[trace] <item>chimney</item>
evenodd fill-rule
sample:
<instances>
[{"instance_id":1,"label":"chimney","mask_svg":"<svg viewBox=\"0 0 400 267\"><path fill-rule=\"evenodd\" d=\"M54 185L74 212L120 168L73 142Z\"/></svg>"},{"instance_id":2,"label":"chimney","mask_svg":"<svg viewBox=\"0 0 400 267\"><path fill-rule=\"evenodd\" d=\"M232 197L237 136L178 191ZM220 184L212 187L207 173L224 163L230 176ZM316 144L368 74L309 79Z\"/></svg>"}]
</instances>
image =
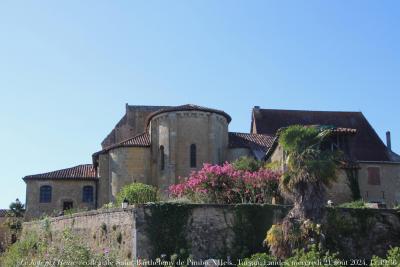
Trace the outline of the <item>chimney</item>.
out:
<instances>
[{"instance_id":1,"label":"chimney","mask_svg":"<svg viewBox=\"0 0 400 267\"><path fill-rule=\"evenodd\" d=\"M386 141L387 147L391 152L391 136L390 131L387 131L386 134Z\"/></svg>"}]
</instances>

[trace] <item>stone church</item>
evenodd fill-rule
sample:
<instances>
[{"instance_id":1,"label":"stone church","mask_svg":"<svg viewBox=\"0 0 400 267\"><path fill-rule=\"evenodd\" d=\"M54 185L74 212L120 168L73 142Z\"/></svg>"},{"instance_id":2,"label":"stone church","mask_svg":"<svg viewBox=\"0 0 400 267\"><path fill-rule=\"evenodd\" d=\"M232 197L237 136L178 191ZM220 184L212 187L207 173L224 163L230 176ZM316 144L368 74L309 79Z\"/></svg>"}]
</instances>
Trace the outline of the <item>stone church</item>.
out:
<instances>
[{"instance_id":1,"label":"stone church","mask_svg":"<svg viewBox=\"0 0 400 267\"><path fill-rule=\"evenodd\" d=\"M383 143L361 112L337 112L278 110L253 108L250 133L229 132L228 126L232 118L223 111L194 105L172 106L133 106L127 104L125 114L102 142L102 149L92 155L92 163L40 174L28 175L23 178L27 186L26 193L26 218L38 217L44 214L55 214L60 211L72 208L79 209L96 209L114 200L116 195L123 186L135 182L139 182L157 186L161 192L166 192L168 186L178 182L180 177L186 177L191 171L198 170L205 163L220 164L226 161L232 161L243 156L253 157L260 160L284 162L284 156L277 143L276 133L280 128L295 124L310 125L328 125L335 128L335 139L331 144L344 151L348 159L348 167L344 167L338 181L330 191L330 197L338 203L351 200L351 193L344 173L348 173L348 168L358 178L362 198L368 201L380 202L392 206L400 202L400 157L390 150L390 133L387 138L388 146Z\"/></svg>"}]
</instances>

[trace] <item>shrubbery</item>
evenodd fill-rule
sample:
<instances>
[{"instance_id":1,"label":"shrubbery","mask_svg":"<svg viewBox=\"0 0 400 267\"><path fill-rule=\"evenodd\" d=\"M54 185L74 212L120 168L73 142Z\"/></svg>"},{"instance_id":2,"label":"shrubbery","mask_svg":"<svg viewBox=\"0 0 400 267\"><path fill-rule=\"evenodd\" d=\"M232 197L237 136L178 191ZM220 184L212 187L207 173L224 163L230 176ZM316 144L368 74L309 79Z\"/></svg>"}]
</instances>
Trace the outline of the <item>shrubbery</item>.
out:
<instances>
[{"instance_id":1,"label":"shrubbery","mask_svg":"<svg viewBox=\"0 0 400 267\"><path fill-rule=\"evenodd\" d=\"M32 232L27 235L21 240L17 241L17 242L10 246L0 259L0 266L8 267L24 265L20 262L28 262L32 260L37 260L41 258L40 255L44 255L44 251L46 250L46 243L40 240L36 232Z\"/></svg>"},{"instance_id":2,"label":"shrubbery","mask_svg":"<svg viewBox=\"0 0 400 267\"><path fill-rule=\"evenodd\" d=\"M282 261L280 261L276 258L266 253L261 253L253 254L251 257L241 260L238 265L240 267L248 267L279 266L302 266L317 267L324 266L328 267L339 266L346 266L350 261L342 260L338 257L338 253L332 253L318 249L317 245L311 245L308 250L300 249L293 250L293 256L289 257ZM370 266L393 267L400 267L400 247L394 247L387 252L386 258L381 258L377 256L373 256L370 262ZM360 265L368 264L368 261L359 261Z\"/></svg>"},{"instance_id":3,"label":"shrubbery","mask_svg":"<svg viewBox=\"0 0 400 267\"><path fill-rule=\"evenodd\" d=\"M251 257L240 260L238 267L255 267L272 266L276 266L280 263L278 259L266 253L256 253L251 256Z\"/></svg>"},{"instance_id":4,"label":"shrubbery","mask_svg":"<svg viewBox=\"0 0 400 267\"><path fill-rule=\"evenodd\" d=\"M338 253L333 253L333 254L328 251L320 251L316 245L312 245L307 252L303 249L298 249L294 251L293 256L285 260L285 266L301 266L318 267L322 266L326 267L337 266L343 265L338 257Z\"/></svg>"},{"instance_id":5,"label":"shrubbery","mask_svg":"<svg viewBox=\"0 0 400 267\"><path fill-rule=\"evenodd\" d=\"M127 200L129 204L137 204L151 202L155 202L159 200L158 193L157 189L155 187L148 185L140 183L133 183L123 187L119 193L117 195L116 200L116 204L119 205L126 199Z\"/></svg>"},{"instance_id":6,"label":"shrubbery","mask_svg":"<svg viewBox=\"0 0 400 267\"><path fill-rule=\"evenodd\" d=\"M363 200L358 200L356 201L344 203L340 205L339 206L339 207L344 208L367 208Z\"/></svg>"},{"instance_id":7,"label":"shrubbery","mask_svg":"<svg viewBox=\"0 0 400 267\"><path fill-rule=\"evenodd\" d=\"M107 252L103 254L97 254L92 252L77 236L73 235L69 229L65 229L63 233L60 242L56 244L53 243L49 244L47 239L43 236L35 232L28 233L22 238L10 247L0 259L0 266L6 267L10 267L30 265L35 261L35 266L74 266L78 267L89 266L116 266L116 259L112 255L112 253Z\"/></svg>"},{"instance_id":8,"label":"shrubbery","mask_svg":"<svg viewBox=\"0 0 400 267\"><path fill-rule=\"evenodd\" d=\"M387 256L386 259L381 258L377 256L373 256L372 260L371 261L371 266L379 266L392 267L396 267L400 266L400 247L394 247L387 252Z\"/></svg>"},{"instance_id":9,"label":"shrubbery","mask_svg":"<svg viewBox=\"0 0 400 267\"><path fill-rule=\"evenodd\" d=\"M244 170L235 168L234 164L225 163L222 167L218 165L204 164L202 169L191 173L191 175L180 184L170 186L170 196L174 198L187 198L194 202L207 203L218 203L222 204L243 203L270 203L272 198L277 192L280 173L267 169L262 168L255 171ZM240 164L241 168L247 164Z\"/></svg>"},{"instance_id":10,"label":"shrubbery","mask_svg":"<svg viewBox=\"0 0 400 267\"><path fill-rule=\"evenodd\" d=\"M259 170L263 166L264 162L253 159L255 158L247 157L242 157L232 162L232 165L234 169L238 170L249 171L254 172Z\"/></svg>"},{"instance_id":11,"label":"shrubbery","mask_svg":"<svg viewBox=\"0 0 400 267\"><path fill-rule=\"evenodd\" d=\"M261 253L253 254L251 257L241 260L238 265L240 267L253 267L276 266L302 266L317 267L324 266L328 267L335 266L342 266L345 264L338 258L336 253L331 253L327 251L320 251L316 245L312 245L307 251L298 249L293 251L293 256L284 260L280 260L273 256L266 253Z\"/></svg>"}]
</instances>

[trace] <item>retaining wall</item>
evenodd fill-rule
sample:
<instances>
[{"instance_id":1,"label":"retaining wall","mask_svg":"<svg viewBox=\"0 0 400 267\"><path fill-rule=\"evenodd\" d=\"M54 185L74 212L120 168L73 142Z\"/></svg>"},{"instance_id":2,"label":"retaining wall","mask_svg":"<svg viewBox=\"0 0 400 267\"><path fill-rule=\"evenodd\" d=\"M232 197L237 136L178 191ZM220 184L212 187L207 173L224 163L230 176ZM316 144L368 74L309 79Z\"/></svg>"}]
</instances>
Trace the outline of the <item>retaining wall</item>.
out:
<instances>
[{"instance_id":1,"label":"retaining wall","mask_svg":"<svg viewBox=\"0 0 400 267\"><path fill-rule=\"evenodd\" d=\"M270 205L223 205L189 204L156 203L121 209L99 210L48 219L49 227L53 241L60 239L60 235L64 229L71 228L74 233L81 237L83 242L97 252L101 252L106 249L115 252L120 259L128 260L137 259L155 259L165 255L169 256L175 253L184 258L190 255L195 259L207 259L212 258L225 259L229 257L233 260L266 250L262 243L269 228L284 217L290 208L286 206ZM353 209L328 209L328 227L326 243L330 251L339 251L342 257L351 258L369 258L373 255L383 256L391 246L400 246L400 217L398 212L391 210ZM23 228L25 232L38 230L43 227L43 221L25 222Z\"/></svg>"}]
</instances>

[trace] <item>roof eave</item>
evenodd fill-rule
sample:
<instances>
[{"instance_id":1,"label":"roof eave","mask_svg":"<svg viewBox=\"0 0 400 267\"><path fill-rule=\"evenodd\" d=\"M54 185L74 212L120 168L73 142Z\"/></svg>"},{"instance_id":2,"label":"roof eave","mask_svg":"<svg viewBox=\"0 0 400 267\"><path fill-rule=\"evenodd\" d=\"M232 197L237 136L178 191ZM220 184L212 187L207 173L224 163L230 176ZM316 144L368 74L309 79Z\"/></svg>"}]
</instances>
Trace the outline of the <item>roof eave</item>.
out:
<instances>
[{"instance_id":1,"label":"roof eave","mask_svg":"<svg viewBox=\"0 0 400 267\"><path fill-rule=\"evenodd\" d=\"M27 176L22 178L25 182L35 180L72 180L83 181L81 180L87 181L91 181L98 180L98 177L56 177L58 178L52 177L31 177Z\"/></svg>"}]
</instances>

